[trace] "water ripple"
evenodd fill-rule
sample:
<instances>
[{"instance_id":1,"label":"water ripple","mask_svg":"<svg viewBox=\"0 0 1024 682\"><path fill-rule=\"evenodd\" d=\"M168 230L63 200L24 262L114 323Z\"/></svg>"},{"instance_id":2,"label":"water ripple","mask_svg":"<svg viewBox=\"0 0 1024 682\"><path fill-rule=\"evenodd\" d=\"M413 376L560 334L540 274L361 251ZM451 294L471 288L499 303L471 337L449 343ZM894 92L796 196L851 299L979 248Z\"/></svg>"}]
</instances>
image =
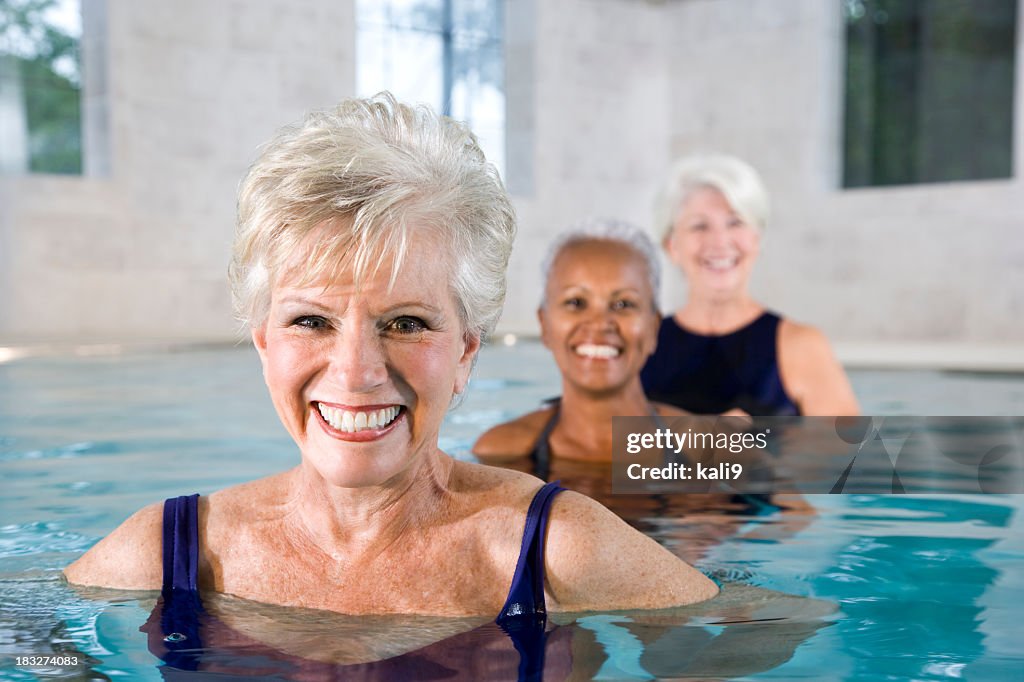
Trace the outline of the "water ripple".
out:
<instances>
[{"instance_id":1,"label":"water ripple","mask_svg":"<svg viewBox=\"0 0 1024 682\"><path fill-rule=\"evenodd\" d=\"M77 533L64 530L61 523L53 522L33 522L35 523L11 524L0 527L0 559L56 552L81 552L87 549L94 543L94 539Z\"/></svg>"}]
</instances>

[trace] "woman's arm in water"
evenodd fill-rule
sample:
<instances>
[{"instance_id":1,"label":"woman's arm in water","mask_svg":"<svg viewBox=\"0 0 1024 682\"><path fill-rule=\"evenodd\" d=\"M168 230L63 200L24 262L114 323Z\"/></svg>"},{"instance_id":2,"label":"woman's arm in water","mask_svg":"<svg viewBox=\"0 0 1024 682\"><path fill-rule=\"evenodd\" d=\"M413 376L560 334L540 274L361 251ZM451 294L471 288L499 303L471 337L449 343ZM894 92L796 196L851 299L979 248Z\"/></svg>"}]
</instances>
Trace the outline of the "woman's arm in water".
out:
<instances>
[{"instance_id":1,"label":"woman's arm in water","mask_svg":"<svg viewBox=\"0 0 1024 682\"><path fill-rule=\"evenodd\" d=\"M860 414L858 402L844 370L834 355L826 337L818 329L785 320L780 325L778 343L778 358L780 374L785 389L798 405L802 414L808 416L851 416Z\"/></svg>"},{"instance_id":2,"label":"woman's arm in water","mask_svg":"<svg viewBox=\"0 0 1024 682\"><path fill-rule=\"evenodd\" d=\"M146 507L134 514L77 560L64 569L64 574L69 583L118 589L141 590L151 590L160 589L162 582L162 541L163 503L157 503Z\"/></svg>"},{"instance_id":3,"label":"woman's arm in water","mask_svg":"<svg viewBox=\"0 0 1024 682\"><path fill-rule=\"evenodd\" d=\"M551 415L553 408L544 408L493 427L480 436L471 449L481 462L488 463L512 460L528 456L533 446Z\"/></svg>"},{"instance_id":4,"label":"woman's arm in water","mask_svg":"<svg viewBox=\"0 0 1024 682\"><path fill-rule=\"evenodd\" d=\"M577 493L567 491L558 495L553 502L545 547L547 584L556 611L595 611L666 608L700 602L715 596L719 590L711 580L648 537L631 527L611 511L595 501Z\"/></svg>"}]
</instances>

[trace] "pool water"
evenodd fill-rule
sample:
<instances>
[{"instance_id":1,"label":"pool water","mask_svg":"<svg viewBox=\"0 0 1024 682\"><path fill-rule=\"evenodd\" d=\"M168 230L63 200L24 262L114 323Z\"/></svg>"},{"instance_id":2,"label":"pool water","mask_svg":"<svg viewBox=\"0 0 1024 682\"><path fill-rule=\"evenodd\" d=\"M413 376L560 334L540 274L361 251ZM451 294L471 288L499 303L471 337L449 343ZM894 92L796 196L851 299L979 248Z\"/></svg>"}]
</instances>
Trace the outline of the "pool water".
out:
<instances>
[{"instance_id":1,"label":"pool water","mask_svg":"<svg viewBox=\"0 0 1024 682\"><path fill-rule=\"evenodd\" d=\"M567 470L564 477L577 480L634 525L724 583L723 594L708 603L672 612L590 614L577 618L554 616L543 647L545 679L788 679L859 680L916 679L1019 680L1024 662L1018 627L1024 616L1024 495L823 495L783 502L783 508L754 509L720 497L642 498L608 495L600 476ZM155 594L74 589L62 582L60 570L136 509L165 497L216 489L292 467L298 458L266 395L257 358L249 347L180 352L25 358L0 367L0 679L36 679L34 672L16 665L12 655L65 653L79 656L79 667L36 671L41 676L80 679L158 679L170 676L140 630L154 610ZM204 667L210 675L249 674L269 679L401 679L412 670L419 679L516 679L520 657L503 631L478 619L360 618L262 605L215 594L206 603L212 619ZM1024 376L875 371L850 375L867 414L1024 415ZM482 429L529 409L558 392L557 375L544 349L534 343L485 348L465 403L447 417L441 446L462 459Z\"/></svg>"}]
</instances>

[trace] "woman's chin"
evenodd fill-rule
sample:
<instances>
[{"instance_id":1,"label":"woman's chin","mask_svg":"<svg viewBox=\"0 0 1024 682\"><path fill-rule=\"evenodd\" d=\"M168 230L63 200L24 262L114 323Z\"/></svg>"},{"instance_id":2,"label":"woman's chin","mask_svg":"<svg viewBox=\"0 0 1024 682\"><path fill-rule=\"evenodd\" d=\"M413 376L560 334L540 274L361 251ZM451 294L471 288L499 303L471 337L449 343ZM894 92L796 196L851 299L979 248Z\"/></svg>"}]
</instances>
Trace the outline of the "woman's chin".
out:
<instances>
[{"instance_id":1,"label":"woman's chin","mask_svg":"<svg viewBox=\"0 0 1024 682\"><path fill-rule=\"evenodd\" d=\"M728 298L745 293L748 289L749 278L744 276L740 273L724 273L719 275L703 277L698 280L690 280L690 288L691 296L700 296L715 299Z\"/></svg>"},{"instance_id":2,"label":"woman's chin","mask_svg":"<svg viewBox=\"0 0 1024 682\"><path fill-rule=\"evenodd\" d=\"M380 487L400 473L400 462L389 463L385 461L394 451L375 453L367 451L359 453L346 453L335 450L331 452L321 452L303 457L303 464L313 476L332 487L350 489Z\"/></svg>"}]
</instances>

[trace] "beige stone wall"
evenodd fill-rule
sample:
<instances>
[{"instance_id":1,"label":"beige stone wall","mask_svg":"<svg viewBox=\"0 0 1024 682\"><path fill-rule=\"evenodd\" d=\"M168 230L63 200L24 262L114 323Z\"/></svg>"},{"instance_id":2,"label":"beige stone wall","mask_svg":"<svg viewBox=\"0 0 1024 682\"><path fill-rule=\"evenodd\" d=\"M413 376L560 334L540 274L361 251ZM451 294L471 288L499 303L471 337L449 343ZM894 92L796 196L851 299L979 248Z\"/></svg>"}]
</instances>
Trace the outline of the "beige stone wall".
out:
<instances>
[{"instance_id":1,"label":"beige stone wall","mask_svg":"<svg viewBox=\"0 0 1024 682\"><path fill-rule=\"evenodd\" d=\"M520 237L513 255L508 303L500 332L536 333L534 310L539 296L538 261L554 233L586 216L617 216L649 226L653 186L676 154L715 149L744 156L763 171L776 207L754 283L758 296L772 308L821 327L840 345L871 344L904 348L956 344L1024 349L1024 180L1009 180L846 191L839 189L842 47L839 4L817 0L682 0L674 3L619 0L507 0L508 182L520 215ZM19 339L122 340L165 338L225 339L234 334L224 273L233 218L235 186L258 145L278 126L354 92L354 0L205 1L91 0L88 5L105 9L106 35L90 53L106 55L105 96L90 100L107 118L107 156L87 178L0 175L0 343ZM663 302L668 308L683 295L682 283L670 277ZM1020 164L1024 131L1018 106L1015 149Z\"/></svg>"},{"instance_id":2,"label":"beige stone wall","mask_svg":"<svg viewBox=\"0 0 1024 682\"><path fill-rule=\"evenodd\" d=\"M329 105L354 92L354 6L351 0L288 0L236 1L86 0L85 74L96 73L96 59L105 59L104 93L93 93L86 84L86 106L105 117L106 137L86 163L95 174L85 178L32 175L0 175L0 342L55 340L60 342L155 339L228 339L234 334L225 274L233 222L236 186L259 145L279 126L297 118L308 109ZM89 29L97 23L105 27L98 45Z\"/></svg>"},{"instance_id":3,"label":"beige stone wall","mask_svg":"<svg viewBox=\"0 0 1024 682\"><path fill-rule=\"evenodd\" d=\"M537 334L535 311L540 297L539 262L555 233L586 217L619 217L645 226L653 193L652 182L669 162L670 100L669 26L665 25L666 10L664 4L615 0L509 0L509 39L516 48L508 53L507 71L513 84L525 59L533 73L526 108L512 101L515 91L510 87L509 126L517 126L517 143L531 146L530 163L516 165L510 148L508 178L520 219L520 235L511 261L509 296L500 329L517 333ZM514 33L516 16L532 15L527 36Z\"/></svg>"}]
</instances>

